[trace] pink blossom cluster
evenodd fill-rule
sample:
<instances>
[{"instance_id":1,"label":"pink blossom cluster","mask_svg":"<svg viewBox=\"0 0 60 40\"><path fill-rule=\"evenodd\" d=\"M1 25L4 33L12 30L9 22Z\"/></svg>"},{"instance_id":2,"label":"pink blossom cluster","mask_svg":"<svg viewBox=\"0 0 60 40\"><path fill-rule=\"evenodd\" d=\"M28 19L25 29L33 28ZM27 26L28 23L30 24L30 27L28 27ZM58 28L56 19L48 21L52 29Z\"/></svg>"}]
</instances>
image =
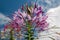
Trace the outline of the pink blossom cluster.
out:
<instances>
[{"instance_id":1,"label":"pink blossom cluster","mask_svg":"<svg viewBox=\"0 0 60 40\"><path fill-rule=\"evenodd\" d=\"M26 26L26 22L30 21L31 26L35 27L36 29L37 27L41 28L42 30L44 30L44 28L48 27L48 24L46 20L49 17L47 15L44 15L43 11L43 12L41 7L36 6L36 4L34 5L34 7L28 7L28 5L26 6L26 9L24 9L24 7L22 7L22 9L23 11L20 10L19 8L18 11L15 11L15 13L13 14L13 19L10 24L5 26L5 30L9 26L12 27L13 29L17 28L17 30L20 30L22 26L23 27L23 26ZM33 25L33 24L35 24ZM34 26L34 25L36 25Z\"/></svg>"}]
</instances>

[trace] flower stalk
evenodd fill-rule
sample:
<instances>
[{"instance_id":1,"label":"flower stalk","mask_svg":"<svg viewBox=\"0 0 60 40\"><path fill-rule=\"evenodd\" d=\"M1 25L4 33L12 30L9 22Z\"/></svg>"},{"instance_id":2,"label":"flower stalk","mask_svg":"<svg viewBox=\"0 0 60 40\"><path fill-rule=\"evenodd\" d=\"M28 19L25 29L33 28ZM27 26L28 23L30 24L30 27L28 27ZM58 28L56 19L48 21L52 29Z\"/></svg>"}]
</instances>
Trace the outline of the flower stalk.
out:
<instances>
[{"instance_id":1,"label":"flower stalk","mask_svg":"<svg viewBox=\"0 0 60 40\"><path fill-rule=\"evenodd\" d=\"M13 29L11 29L10 34L10 40L14 40L13 33Z\"/></svg>"}]
</instances>

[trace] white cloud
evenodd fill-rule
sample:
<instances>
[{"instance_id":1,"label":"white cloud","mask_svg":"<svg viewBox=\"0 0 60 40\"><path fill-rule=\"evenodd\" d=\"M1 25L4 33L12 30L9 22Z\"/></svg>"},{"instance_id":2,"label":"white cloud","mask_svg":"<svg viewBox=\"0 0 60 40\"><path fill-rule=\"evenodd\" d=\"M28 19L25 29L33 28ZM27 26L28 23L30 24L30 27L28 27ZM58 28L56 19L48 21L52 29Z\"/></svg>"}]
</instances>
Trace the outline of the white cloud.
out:
<instances>
[{"instance_id":1,"label":"white cloud","mask_svg":"<svg viewBox=\"0 0 60 40\"><path fill-rule=\"evenodd\" d=\"M47 21L48 21L50 25L49 26L50 29L44 31L39 33L38 37L40 38L37 40L54 40L52 39L56 40L60 40L60 34L59 36L60 32L60 6L57 6L59 7L49 9L47 12L48 17ZM55 25L57 26L54 26Z\"/></svg>"},{"instance_id":2,"label":"white cloud","mask_svg":"<svg viewBox=\"0 0 60 40\"><path fill-rule=\"evenodd\" d=\"M50 22L50 26L54 26L55 25L59 27L60 27L60 6L59 6L55 8L51 8L51 9L47 11L48 19L49 24Z\"/></svg>"},{"instance_id":3,"label":"white cloud","mask_svg":"<svg viewBox=\"0 0 60 40\"><path fill-rule=\"evenodd\" d=\"M56 1L58 0L37 0L37 4L38 4L43 7L44 12L45 11L51 9L49 8L53 8L56 7L60 5L60 0Z\"/></svg>"},{"instance_id":4,"label":"white cloud","mask_svg":"<svg viewBox=\"0 0 60 40\"><path fill-rule=\"evenodd\" d=\"M12 20L8 17L7 17L1 13L0 14L0 25L7 23L9 23L7 22Z\"/></svg>"},{"instance_id":5,"label":"white cloud","mask_svg":"<svg viewBox=\"0 0 60 40\"><path fill-rule=\"evenodd\" d=\"M37 40L51 40L55 39L56 40L60 40L60 34L59 36L60 32L60 0L38 0L37 3L44 8L42 9L48 12L46 12L48 16L47 22L48 20L49 24L49 27L50 29L44 31L39 33L38 37L40 38ZM57 26L54 26L55 25ZM58 33L58 34L57 35L57 33Z\"/></svg>"}]
</instances>

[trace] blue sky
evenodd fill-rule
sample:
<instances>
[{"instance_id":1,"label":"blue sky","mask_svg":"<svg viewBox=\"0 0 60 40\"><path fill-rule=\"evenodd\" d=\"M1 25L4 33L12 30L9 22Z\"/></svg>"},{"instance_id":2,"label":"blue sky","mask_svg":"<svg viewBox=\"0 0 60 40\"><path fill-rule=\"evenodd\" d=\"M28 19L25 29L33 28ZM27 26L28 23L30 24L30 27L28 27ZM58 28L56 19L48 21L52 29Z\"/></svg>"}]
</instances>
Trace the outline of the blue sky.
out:
<instances>
[{"instance_id":1,"label":"blue sky","mask_svg":"<svg viewBox=\"0 0 60 40\"><path fill-rule=\"evenodd\" d=\"M20 7L26 3L30 4L31 1L35 2L36 0L0 0L0 27L4 26L2 25L8 22L6 21L10 21L10 19L12 15L13 12L14 14L14 11L18 10ZM60 6L60 0L37 0L37 5L38 4L43 7L43 9L46 13L49 9L54 8ZM5 17L2 17L3 16ZM9 17L8 18L8 16L9 16ZM6 18L6 19L5 20L5 18Z\"/></svg>"},{"instance_id":2,"label":"blue sky","mask_svg":"<svg viewBox=\"0 0 60 40\"><path fill-rule=\"evenodd\" d=\"M27 1L29 0L0 0L0 4L1 8L0 6L0 12L1 12L5 15L7 16L12 15L13 12L15 11L27 2L29 5L30 1L31 0Z\"/></svg>"},{"instance_id":3,"label":"blue sky","mask_svg":"<svg viewBox=\"0 0 60 40\"><path fill-rule=\"evenodd\" d=\"M19 8L26 3L30 4L30 1L34 1L35 3L35 0L0 0L0 12L7 16L11 16L13 12L17 10ZM58 0L37 0L37 4L41 5L44 9L42 10L46 11L51 8L52 8L56 7L60 5L60 0L56 1Z\"/></svg>"},{"instance_id":4,"label":"blue sky","mask_svg":"<svg viewBox=\"0 0 60 40\"><path fill-rule=\"evenodd\" d=\"M8 19L11 18L13 12L14 13L14 11L18 10L21 6L27 3L30 4L31 0L0 0L0 15L2 15L2 16L0 16L0 27L2 27L4 23L4 24L7 23L7 21L9 21ZM5 19L6 17L9 17L9 18ZM4 15L4 17L2 17ZM6 20L6 21L5 20ZM5 21L5 22L4 22Z\"/></svg>"}]
</instances>

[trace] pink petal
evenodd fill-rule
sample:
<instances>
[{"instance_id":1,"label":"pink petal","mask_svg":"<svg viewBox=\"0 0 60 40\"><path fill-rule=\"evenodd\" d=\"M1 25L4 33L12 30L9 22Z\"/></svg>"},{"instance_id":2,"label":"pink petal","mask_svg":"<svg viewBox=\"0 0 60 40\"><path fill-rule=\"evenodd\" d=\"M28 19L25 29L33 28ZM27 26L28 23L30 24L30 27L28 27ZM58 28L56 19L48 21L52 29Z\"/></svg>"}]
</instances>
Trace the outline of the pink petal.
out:
<instances>
[{"instance_id":1,"label":"pink petal","mask_svg":"<svg viewBox=\"0 0 60 40\"><path fill-rule=\"evenodd\" d=\"M42 20L46 20L48 17L49 16L44 16L43 15Z\"/></svg>"},{"instance_id":2,"label":"pink petal","mask_svg":"<svg viewBox=\"0 0 60 40\"><path fill-rule=\"evenodd\" d=\"M15 13L13 16L13 20L15 20L17 16Z\"/></svg>"},{"instance_id":3,"label":"pink petal","mask_svg":"<svg viewBox=\"0 0 60 40\"><path fill-rule=\"evenodd\" d=\"M28 20L31 20L31 16L29 14L28 16Z\"/></svg>"},{"instance_id":4,"label":"pink petal","mask_svg":"<svg viewBox=\"0 0 60 40\"><path fill-rule=\"evenodd\" d=\"M28 14L24 12L22 13L23 17L26 17L27 15Z\"/></svg>"}]
</instances>

